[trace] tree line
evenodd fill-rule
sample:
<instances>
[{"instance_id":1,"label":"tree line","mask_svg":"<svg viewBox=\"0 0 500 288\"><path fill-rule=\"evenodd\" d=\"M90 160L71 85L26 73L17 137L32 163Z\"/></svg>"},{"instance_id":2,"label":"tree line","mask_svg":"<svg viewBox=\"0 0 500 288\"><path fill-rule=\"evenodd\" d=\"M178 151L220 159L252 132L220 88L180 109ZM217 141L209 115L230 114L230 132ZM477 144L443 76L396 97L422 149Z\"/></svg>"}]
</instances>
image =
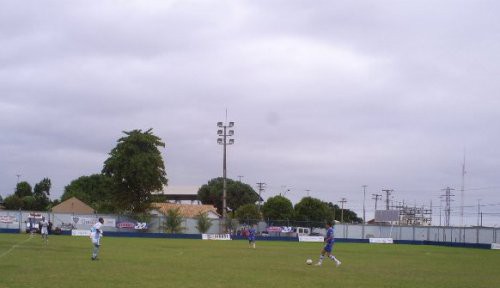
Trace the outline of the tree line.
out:
<instances>
[{"instance_id":1,"label":"tree line","mask_svg":"<svg viewBox=\"0 0 500 288\"><path fill-rule=\"evenodd\" d=\"M162 201L154 192L160 192L168 183L164 162L160 150L165 147L165 143L149 129L145 131L140 130L124 131L125 135L117 140L117 145L110 151L109 156L103 164L101 173L78 177L66 186L61 198L53 201L49 199L51 184L50 178L45 178L35 185L34 190L28 182L21 182L17 184L15 192L4 199L4 205L6 209L15 210L21 209L26 210L47 211L59 203L73 197L80 199L99 213L115 213L137 215L144 215L149 212L152 203ZM240 181L227 179L227 206L230 217L245 222L264 220L268 222L281 220L286 221L303 221L322 222L330 220L340 220L342 211L338 206L312 197L305 197L294 206L288 198L280 195L269 198L262 206L258 205L260 198L258 194L251 186ZM204 204L214 205L217 209L218 213L222 215L222 195L223 179L219 177L210 180L198 190L198 199ZM362 221L353 211L343 209L343 221L358 223Z\"/></svg>"}]
</instances>

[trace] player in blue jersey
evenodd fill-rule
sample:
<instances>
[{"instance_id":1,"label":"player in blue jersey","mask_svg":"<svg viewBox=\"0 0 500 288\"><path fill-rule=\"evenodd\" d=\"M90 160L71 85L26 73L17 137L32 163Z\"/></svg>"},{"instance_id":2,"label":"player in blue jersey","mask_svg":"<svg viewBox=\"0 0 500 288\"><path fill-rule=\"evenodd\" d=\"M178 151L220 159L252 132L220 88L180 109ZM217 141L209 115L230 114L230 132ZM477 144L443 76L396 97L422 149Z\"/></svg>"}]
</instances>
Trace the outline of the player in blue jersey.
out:
<instances>
[{"instance_id":1,"label":"player in blue jersey","mask_svg":"<svg viewBox=\"0 0 500 288\"><path fill-rule=\"evenodd\" d=\"M332 253L334 242L334 228L332 222L327 222L326 226L327 232L326 236L324 241L325 245L321 252L321 254L318 263L314 264L317 266L321 266L326 253L326 255L332 260L335 261L337 268L341 263Z\"/></svg>"},{"instance_id":2,"label":"player in blue jersey","mask_svg":"<svg viewBox=\"0 0 500 288\"><path fill-rule=\"evenodd\" d=\"M103 218L99 218L97 223L92 226L91 231L90 237L93 245L93 249L92 260L96 260L99 252L100 244L100 239L103 235L102 226L104 222Z\"/></svg>"},{"instance_id":3,"label":"player in blue jersey","mask_svg":"<svg viewBox=\"0 0 500 288\"><path fill-rule=\"evenodd\" d=\"M248 234L249 248L256 248L255 244L256 232L255 225L254 225L248 230Z\"/></svg>"}]
</instances>

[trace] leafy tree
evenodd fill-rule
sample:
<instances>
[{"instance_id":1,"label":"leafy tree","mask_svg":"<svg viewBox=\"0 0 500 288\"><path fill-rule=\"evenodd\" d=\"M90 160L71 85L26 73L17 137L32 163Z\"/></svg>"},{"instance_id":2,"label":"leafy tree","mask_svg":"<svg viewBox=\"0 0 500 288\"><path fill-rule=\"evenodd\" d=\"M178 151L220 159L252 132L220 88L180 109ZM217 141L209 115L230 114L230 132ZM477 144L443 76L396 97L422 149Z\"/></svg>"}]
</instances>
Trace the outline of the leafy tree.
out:
<instances>
[{"instance_id":1,"label":"leafy tree","mask_svg":"<svg viewBox=\"0 0 500 288\"><path fill-rule=\"evenodd\" d=\"M246 204L255 204L259 200L259 196L250 185L238 181L234 181L230 179L226 179L227 208L233 211ZM218 214L223 214L222 211L223 177L211 179L207 184L200 187L198 194L198 199L204 204L210 204L216 206Z\"/></svg>"},{"instance_id":2,"label":"leafy tree","mask_svg":"<svg viewBox=\"0 0 500 288\"><path fill-rule=\"evenodd\" d=\"M241 223L254 224L261 220L261 214L260 214L258 206L254 204L247 204L240 206L236 211L236 217L240 222Z\"/></svg>"},{"instance_id":3,"label":"leafy tree","mask_svg":"<svg viewBox=\"0 0 500 288\"><path fill-rule=\"evenodd\" d=\"M117 208L124 211L128 211L136 213L141 213L148 210L152 201L152 192L161 191L167 183L165 167L162 156L157 147L166 147L162 140L153 134L151 129L144 132L140 130L135 130L123 133L128 136L119 139L116 147L110 152L110 156L105 162L102 172L111 177L115 188L113 193Z\"/></svg>"},{"instance_id":4,"label":"leafy tree","mask_svg":"<svg viewBox=\"0 0 500 288\"><path fill-rule=\"evenodd\" d=\"M354 211L347 209L343 209L343 221L349 223L362 223L364 219L357 217L357 215ZM340 221L342 218L342 209L337 205L330 202L326 204L328 208L334 216L334 219Z\"/></svg>"},{"instance_id":5,"label":"leafy tree","mask_svg":"<svg viewBox=\"0 0 500 288\"><path fill-rule=\"evenodd\" d=\"M262 208L262 212L264 219L277 220L285 220L293 218L294 210L293 206L290 200L283 196L279 195L280 196L275 196L268 199L264 204Z\"/></svg>"},{"instance_id":6,"label":"leafy tree","mask_svg":"<svg viewBox=\"0 0 500 288\"><path fill-rule=\"evenodd\" d=\"M25 196L21 198L23 204L22 205L22 209L27 210L37 210L35 206L36 202L36 200L34 196Z\"/></svg>"},{"instance_id":7,"label":"leafy tree","mask_svg":"<svg viewBox=\"0 0 500 288\"><path fill-rule=\"evenodd\" d=\"M4 200L4 207L8 210L17 210L22 209L23 205L23 202L21 198L14 194L7 196Z\"/></svg>"},{"instance_id":8,"label":"leafy tree","mask_svg":"<svg viewBox=\"0 0 500 288\"><path fill-rule=\"evenodd\" d=\"M0 194L0 204L4 203L3 202L3 198Z\"/></svg>"},{"instance_id":9,"label":"leafy tree","mask_svg":"<svg viewBox=\"0 0 500 288\"><path fill-rule=\"evenodd\" d=\"M50 199L49 199L48 195L50 195L51 184L51 180L48 178L43 178L39 183L35 184L33 193L34 201L32 209L40 211L46 211L50 203Z\"/></svg>"},{"instance_id":10,"label":"leafy tree","mask_svg":"<svg viewBox=\"0 0 500 288\"><path fill-rule=\"evenodd\" d=\"M166 220L163 226L167 233L179 233L183 231L185 227L182 227L182 221L183 221L179 208L175 208L177 209L172 209L168 210L166 215Z\"/></svg>"},{"instance_id":11,"label":"leafy tree","mask_svg":"<svg viewBox=\"0 0 500 288\"><path fill-rule=\"evenodd\" d=\"M58 199L53 200L49 205L49 208L51 208L61 203L62 202Z\"/></svg>"},{"instance_id":12,"label":"leafy tree","mask_svg":"<svg viewBox=\"0 0 500 288\"><path fill-rule=\"evenodd\" d=\"M296 204L294 208L296 220L301 221L308 221L311 227L322 227L326 221L330 221L333 220L333 213L328 209L328 205L324 202L316 198L310 197L303 197L300 202Z\"/></svg>"},{"instance_id":13,"label":"leafy tree","mask_svg":"<svg viewBox=\"0 0 500 288\"><path fill-rule=\"evenodd\" d=\"M196 217L197 222L197 226L196 227L199 232L203 234L204 233L205 233L209 230L212 225L212 220L208 217L208 213L204 212L206 213L199 212L199 213Z\"/></svg>"},{"instance_id":14,"label":"leafy tree","mask_svg":"<svg viewBox=\"0 0 500 288\"><path fill-rule=\"evenodd\" d=\"M35 184L33 192L35 197L40 197L43 195L47 196L50 195L51 184L51 180L48 178L43 178L39 183Z\"/></svg>"},{"instance_id":15,"label":"leafy tree","mask_svg":"<svg viewBox=\"0 0 500 288\"><path fill-rule=\"evenodd\" d=\"M84 202L100 213L112 213L116 211L113 201L113 185L112 178L103 174L95 174L88 176L83 176L73 181L65 187L63 195L61 197L61 201L64 201L72 197L75 197Z\"/></svg>"},{"instance_id":16,"label":"leafy tree","mask_svg":"<svg viewBox=\"0 0 500 288\"><path fill-rule=\"evenodd\" d=\"M19 182L16 186L15 195L16 195L20 198L27 196L31 196L33 195L31 186L28 182L24 181L23 182Z\"/></svg>"}]
</instances>

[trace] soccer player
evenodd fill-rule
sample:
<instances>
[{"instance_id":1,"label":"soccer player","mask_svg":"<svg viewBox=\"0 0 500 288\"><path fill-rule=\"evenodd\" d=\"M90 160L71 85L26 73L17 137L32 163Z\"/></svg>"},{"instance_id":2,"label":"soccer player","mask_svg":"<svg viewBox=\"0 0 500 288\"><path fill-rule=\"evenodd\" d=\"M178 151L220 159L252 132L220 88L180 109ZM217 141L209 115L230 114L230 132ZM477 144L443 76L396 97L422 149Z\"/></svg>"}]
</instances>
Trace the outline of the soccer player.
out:
<instances>
[{"instance_id":1,"label":"soccer player","mask_svg":"<svg viewBox=\"0 0 500 288\"><path fill-rule=\"evenodd\" d=\"M48 229L49 223L46 219L45 221L45 217L42 217L42 221L39 224L41 231L42 240L44 240L45 244L48 244Z\"/></svg>"},{"instance_id":2,"label":"soccer player","mask_svg":"<svg viewBox=\"0 0 500 288\"><path fill-rule=\"evenodd\" d=\"M317 266L321 266L324 258L325 254L332 260L335 261L337 268L341 263L332 253L334 242L334 230L332 222L327 222L326 226L327 232L326 236L324 241L325 245L321 252L321 254L318 263L314 264Z\"/></svg>"},{"instance_id":3,"label":"soccer player","mask_svg":"<svg viewBox=\"0 0 500 288\"><path fill-rule=\"evenodd\" d=\"M254 225L248 230L248 234L249 248L256 248L255 243L256 232L255 225Z\"/></svg>"},{"instance_id":4,"label":"soccer player","mask_svg":"<svg viewBox=\"0 0 500 288\"><path fill-rule=\"evenodd\" d=\"M104 222L103 218L99 218L97 223L92 226L91 231L90 237L93 245L93 249L92 260L96 260L99 252L100 244L100 239L103 235L102 226Z\"/></svg>"}]
</instances>

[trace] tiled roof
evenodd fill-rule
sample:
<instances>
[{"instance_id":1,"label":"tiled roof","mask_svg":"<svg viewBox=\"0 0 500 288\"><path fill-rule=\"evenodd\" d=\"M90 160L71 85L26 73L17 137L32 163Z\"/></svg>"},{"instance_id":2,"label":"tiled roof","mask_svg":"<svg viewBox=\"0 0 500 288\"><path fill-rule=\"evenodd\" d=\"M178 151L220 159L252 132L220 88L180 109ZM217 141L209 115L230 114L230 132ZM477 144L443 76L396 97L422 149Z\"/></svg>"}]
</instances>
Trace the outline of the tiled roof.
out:
<instances>
[{"instance_id":1,"label":"tiled roof","mask_svg":"<svg viewBox=\"0 0 500 288\"><path fill-rule=\"evenodd\" d=\"M211 212L220 217L215 207L211 205L191 205L187 204L169 203L153 203L152 206L155 210L156 209L163 214L167 214L167 210L175 209L179 208L180 216L188 218L192 218L196 217L200 213Z\"/></svg>"},{"instance_id":2,"label":"tiled roof","mask_svg":"<svg viewBox=\"0 0 500 288\"><path fill-rule=\"evenodd\" d=\"M67 213L88 214L92 214L94 213L94 209L75 197L71 197L57 205L52 208L52 212L59 213Z\"/></svg>"}]
</instances>

